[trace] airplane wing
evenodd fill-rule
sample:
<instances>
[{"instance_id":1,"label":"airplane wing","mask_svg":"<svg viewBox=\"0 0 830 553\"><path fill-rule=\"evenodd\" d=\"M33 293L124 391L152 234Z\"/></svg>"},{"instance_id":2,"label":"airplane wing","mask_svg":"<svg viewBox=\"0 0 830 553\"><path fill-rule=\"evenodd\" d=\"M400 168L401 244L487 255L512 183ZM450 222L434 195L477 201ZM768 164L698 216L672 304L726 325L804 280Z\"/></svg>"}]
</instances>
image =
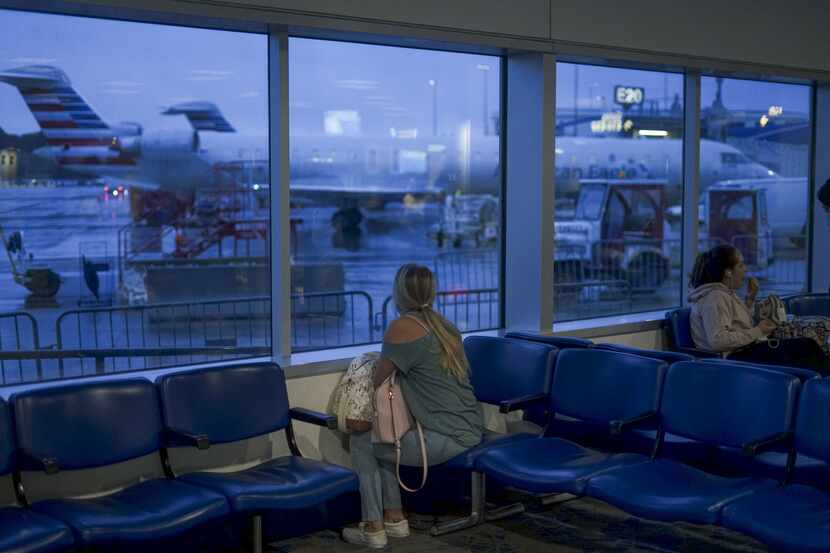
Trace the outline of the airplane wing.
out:
<instances>
[{"instance_id":1,"label":"airplane wing","mask_svg":"<svg viewBox=\"0 0 830 553\"><path fill-rule=\"evenodd\" d=\"M410 184L404 185L394 185L374 186L363 184L359 187L350 187L345 185L337 179L292 179L289 186L293 202L300 199L300 203L337 205L346 202L354 203L360 206L368 206L402 201L407 196L417 199L432 199L438 197L444 193L443 189L438 187L420 186Z\"/></svg>"},{"instance_id":2,"label":"airplane wing","mask_svg":"<svg viewBox=\"0 0 830 553\"><path fill-rule=\"evenodd\" d=\"M161 112L164 115L185 115L193 127L197 131L236 132L234 128L230 124L224 117L217 106L211 102L201 101L193 101L176 104Z\"/></svg>"}]
</instances>

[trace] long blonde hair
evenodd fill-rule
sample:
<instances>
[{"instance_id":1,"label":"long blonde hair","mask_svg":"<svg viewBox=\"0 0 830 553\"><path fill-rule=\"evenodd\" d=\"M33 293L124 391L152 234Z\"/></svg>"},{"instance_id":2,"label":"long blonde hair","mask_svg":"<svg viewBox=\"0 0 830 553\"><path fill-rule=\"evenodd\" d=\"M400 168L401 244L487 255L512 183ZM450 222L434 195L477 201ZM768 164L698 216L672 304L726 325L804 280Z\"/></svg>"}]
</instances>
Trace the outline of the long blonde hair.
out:
<instances>
[{"instance_id":1,"label":"long blonde hair","mask_svg":"<svg viewBox=\"0 0 830 553\"><path fill-rule=\"evenodd\" d=\"M456 327L431 307L436 297L436 288L435 279L431 270L427 267L415 264L404 264L398 271L395 278L393 289L393 299L400 314L417 314L438 341L441 349L441 361L443 366L460 381L466 381L468 377L469 364L464 351L460 333Z\"/></svg>"}]
</instances>

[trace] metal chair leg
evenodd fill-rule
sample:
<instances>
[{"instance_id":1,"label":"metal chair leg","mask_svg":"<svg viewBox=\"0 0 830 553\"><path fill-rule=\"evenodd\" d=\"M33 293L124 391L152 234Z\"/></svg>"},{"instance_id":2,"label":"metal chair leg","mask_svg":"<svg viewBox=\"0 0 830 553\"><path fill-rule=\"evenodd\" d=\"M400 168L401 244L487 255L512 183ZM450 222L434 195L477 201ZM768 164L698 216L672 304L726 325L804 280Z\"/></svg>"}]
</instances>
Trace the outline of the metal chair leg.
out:
<instances>
[{"instance_id":1,"label":"metal chair leg","mask_svg":"<svg viewBox=\"0 0 830 553\"><path fill-rule=\"evenodd\" d=\"M433 536L437 536L475 526L482 522L484 517L486 489L484 476L474 471L471 475L471 511L469 516L462 518L456 519L432 526L429 533Z\"/></svg>"},{"instance_id":2,"label":"metal chair leg","mask_svg":"<svg viewBox=\"0 0 830 553\"><path fill-rule=\"evenodd\" d=\"M263 553L262 521L262 517L258 515L255 515L252 520L252 545L253 553Z\"/></svg>"}]
</instances>

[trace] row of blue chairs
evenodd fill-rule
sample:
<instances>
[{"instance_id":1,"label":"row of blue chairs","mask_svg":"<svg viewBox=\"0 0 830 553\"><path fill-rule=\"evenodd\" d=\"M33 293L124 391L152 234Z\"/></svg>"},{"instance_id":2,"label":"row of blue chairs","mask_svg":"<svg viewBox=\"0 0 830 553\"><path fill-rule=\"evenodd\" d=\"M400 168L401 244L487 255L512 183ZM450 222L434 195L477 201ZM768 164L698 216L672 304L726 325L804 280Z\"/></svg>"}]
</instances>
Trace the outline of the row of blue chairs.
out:
<instances>
[{"instance_id":1,"label":"row of blue chairs","mask_svg":"<svg viewBox=\"0 0 830 553\"><path fill-rule=\"evenodd\" d=\"M787 448L765 452L751 460L732 450L695 443L669 433L665 437L664 454L711 472L727 476L750 473L769 478L783 478L787 464ZM505 337L543 343L559 348L586 348L632 354L671 363L696 360L691 354L671 351L651 350L616 344L595 344L588 340L523 332L508 332ZM607 435L603 428L593 434L585 423L575 424L571 421L561 421L555 413L550 418L545 407L537 404L525 406L524 418L541 427L551 426L554 432L561 436L575 439L590 446L611 449L615 447L615 438ZM830 489L830 467L827 463L805 456L799 456L792 478L796 482ZM777 371L794 376L803 382L821 376L817 372L803 368L773 365L765 365L726 360L718 356L698 358L699 361L725 365L724 370L732 366L742 366ZM638 452L648 452L656 433L656 428L647 430L638 430L634 433L646 439L646 443L641 443ZM629 437L625 447L631 450L633 440Z\"/></svg>"},{"instance_id":2,"label":"row of blue chairs","mask_svg":"<svg viewBox=\"0 0 830 553\"><path fill-rule=\"evenodd\" d=\"M470 499L470 514L463 518L434 526L431 532L436 535L475 525L484 520L493 520L522 511L523 505L511 504L498 509L486 510L485 479L473 469L476 459L484 452L504 444L518 442L535 437L546 427L548 433L573 440L585 445L607 451L628 451L644 454L651 454L658 426L642 424L623 443L619 436L609 434L606 427L589 420L576 420L550 408L544 400L549 395L559 352L569 349L588 349L605 352L605 369L613 371L617 353L632 354L669 363L694 360L692 356L680 353L642 349L615 344L595 344L588 340L523 332L508 332L504 338L475 336L464 339L464 349L470 363L472 387L477 398L482 403L497 406L505 413L521 409L525 420L533 422L537 431L503 435L487 431L482 443L440 466L432 467L426 488L416 495L404 494L405 505L413 511L440 510L448 504L457 505L462 496ZM720 471L742 465L741 472L751 471L774 478L783 478L786 466L787 451L766 452L750 463L741 454L667 433L663 451L669 456L708 470ZM799 461L796 474L798 479L811 483L830 481L830 469L825 463L805 458ZM817 373L804 369L780 367L781 371L791 373L804 380L816 377ZM419 476L416 471L402 466L403 476L415 482ZM721 463L721 457L725 457L731 463ZM489 489L498 488L491 483Z\"/></svg>"},{"instance_id":3,"label":"row of blue chairs","mask_svg":"<svg viewBox=\"0 0 830 553\"><path fill-rule=\"evenodd\" d=\"M323 504L330 499L359 490L356 474L343 467L302 457L294 440L292 420L335 428L336 418L304 409L289 407L283 371L276 364L260 363L242 366L205 369L166 375L153 382L140 378L98 381L36 389L12 395L8 403L0 401L0 474L12 474L21 507L0 508L0 551L33 552L77 550L154 550L153 543L176 538L228 519L245 520L253 529L253 550L262 550L262 516L272 510L299 510ZM27 471L42 471L49 474L111 465L156 454L166 477L144 481L103 497L46 499L29 503L23 486ZM176 476L167 449L181 446L204 451L213 445L240 441L285 429L292 455L277 458L237 472L196 472Z\"/></svg>"},{"instance_id":4,"label":"row of blue chairs","mask_svg":"<svg viewBox=\"0 0 830 553\"><path fill-rule=\"evenodd\" d=\"M798 456L805 455L825 463L830 462L830 441L824 427L830 412L830 381L813 377L805 382L790 374L746 365L692 361L669 364L628 355L585 349L560 351L548 403L550 410L580 421L589 421L617 435L623 447L640 424L658 424L652 455L591 449L547 430L541 438L503 445L478 457L474 469L505 485L537 493L568 493L599 498L638 516L660 520L722 525L744 532L784 551L830 551L830 533L823 521L830 517L830 492L800 484L780 485L789 481ZM788 448L788 461L781 481L749 474L730 477L713 474L662 454L668 434L726 451L739 452L750 458L782 446ZM739 462L732 470L739 475L745 465ZM720 463L728 463L734 456L723 455ZM632 439L631 449L639 448L639 440Z\"/></svg>"},{"instance_id":5,"label":"row of blue chairs","mask_svg":"<svg viewBox=\"0 0 830 553\"><path fill-rule=\"evenodd\" d=\"M567 348L556 352L549 393L501 402L505 412L543 402L547 423L541 437L516 436L511 442L493 445L477 455L471 469L487 481L537 494L566 493L599 498L636 515L659 520L720 524L746 533L784 551L830 551L830 532L821 522L830 516L830 494L827 490L830 456L830 439L823 430L823 421L830 413L830 382L807 370L714 360L673 360L678 353L637 350L637 355L617 351L631 348L557 342ZM465 342L474 375L485 364ZM697 462L705 458L719 470L709 471ZM532 335L524 337L550 343L554 337ZM521 335L502 339L505 350ZM810 486L798 483L799 467Z\"/></svg>"}]
</instances>

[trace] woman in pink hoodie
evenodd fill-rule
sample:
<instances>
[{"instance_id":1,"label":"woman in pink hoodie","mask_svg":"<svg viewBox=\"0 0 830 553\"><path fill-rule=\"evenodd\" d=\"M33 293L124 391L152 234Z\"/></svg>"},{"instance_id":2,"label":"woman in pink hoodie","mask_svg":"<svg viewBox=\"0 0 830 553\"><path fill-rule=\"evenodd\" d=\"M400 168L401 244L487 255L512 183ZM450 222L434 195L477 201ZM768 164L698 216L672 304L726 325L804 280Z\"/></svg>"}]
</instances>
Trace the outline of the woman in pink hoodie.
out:
<instances>
[{"instance_id":1,"label":"woman in pink hoodie","mask_svg":"<svg viewBox=\"0 0 830 553\"><path fill-rule=\"evenodd\" d=\"M690 278L691 330L693 340L698 348L719 353L734 360L809 368L823 373L830 372L830 363L817 343L809 338L795 338L776 341L773 348L765 338L777 328L774 322L764 319L753 325L752 308L760 286L755 278L748 279L746 297L742 300L735 292L744 285L746 269L741 252L731 245L719 245L699 255Z\"/></svg>"}]
</instances>

